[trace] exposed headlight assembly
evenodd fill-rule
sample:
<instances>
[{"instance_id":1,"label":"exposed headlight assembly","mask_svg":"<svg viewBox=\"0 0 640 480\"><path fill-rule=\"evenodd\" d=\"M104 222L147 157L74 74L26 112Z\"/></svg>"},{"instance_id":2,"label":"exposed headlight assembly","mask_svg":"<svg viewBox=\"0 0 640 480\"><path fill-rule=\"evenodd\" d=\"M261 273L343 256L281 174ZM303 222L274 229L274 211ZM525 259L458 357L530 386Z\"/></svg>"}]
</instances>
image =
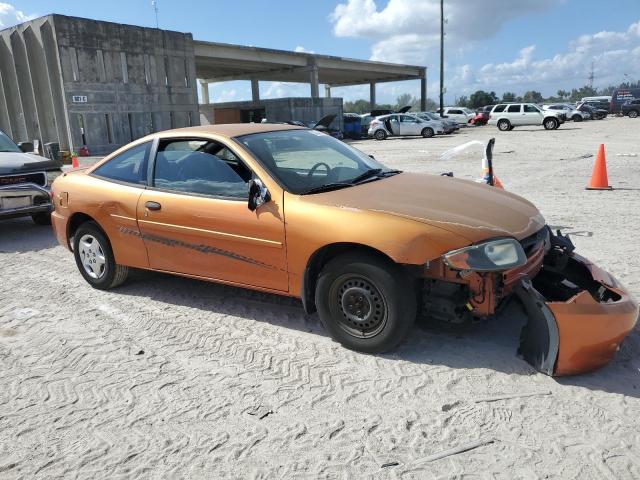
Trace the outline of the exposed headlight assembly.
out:
<instances>
[{"instance_id":1,"label":"exposed headlight assembly","mask_svg":"<svg viewBox=\"0 0 640 480\"><path fill-rule=\"evenodd\" d=\"M521 266L525 264L527 259L520 243L513 239L505 238L506 239L491 240L460 249L449 252L444 255L444 261L451 268L456 270L489 271L494 271L505 270Z\"/></svg>"}]
</instances>

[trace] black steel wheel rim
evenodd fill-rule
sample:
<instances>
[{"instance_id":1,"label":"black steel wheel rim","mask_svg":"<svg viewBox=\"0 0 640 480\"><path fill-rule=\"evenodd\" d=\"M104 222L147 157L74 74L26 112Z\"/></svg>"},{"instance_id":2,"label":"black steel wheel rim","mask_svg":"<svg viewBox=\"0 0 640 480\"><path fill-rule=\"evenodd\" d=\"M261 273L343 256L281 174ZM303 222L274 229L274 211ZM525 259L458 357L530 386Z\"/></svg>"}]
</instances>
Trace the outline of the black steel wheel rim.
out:
<instances>
[{"instance_id":1,"label":"black steel wheel rim","mask_svg":"<svg viewBox=\"0 0 640 480\"><path fill-rule=\"evenodd\" d=\"M345 274L336 279L333 283L330 293L330 306L333 317L340 328L353 337L365 339L378 335L385 327L388 317L388 308L386 299L374 284L363 276L352 274Z\"/></svg>"}]
</instances>

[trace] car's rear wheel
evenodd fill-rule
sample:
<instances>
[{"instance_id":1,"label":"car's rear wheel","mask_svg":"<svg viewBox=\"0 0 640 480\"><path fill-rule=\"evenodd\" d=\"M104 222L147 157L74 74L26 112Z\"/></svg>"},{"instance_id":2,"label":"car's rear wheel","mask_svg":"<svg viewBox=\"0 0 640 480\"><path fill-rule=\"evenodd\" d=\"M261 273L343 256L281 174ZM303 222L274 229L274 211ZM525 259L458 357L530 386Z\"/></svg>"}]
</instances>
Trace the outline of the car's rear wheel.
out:
<instances>
[{"instance_id":1,"label":"car's rear wheel","mask_svg":"<svg viewBox=\"0 0 640 480\"><path fill-rule=\"evenodd\" d=\"M580 122L584 119L583 118L581 115L575 114L572 118L574 122Z\"/></svg>"},{"instance_id":2,"label":"car's rear wheel","mask_svg":"<svg viewBox=\"0 0 640 480\"><path fill-rule=\"evenodd\" d=\"M374 134L374 138L377 140L385 140L387 137L387 133L383 130L379 129L381 130L377 130Z\"/></svg>"},{"instance_id":3,"label":"car's rear wheel","mask_svg":"<svg viewBox=\"0 0 640 480\"><path fill-rule=\"evenodd\" d=\"M639 116L639 112L635 110L630 110L628 116L631 118L637 118Z\"/></svg>"},{"instance_id":4,"label":"car's rear wheel","mask_svg":"<svg viewBox=\"0 0 640 480\"><path fill-rule=\"evenodd\" d=\"M433 137L435 133L433 129L429 127L422 129L421 135L425 138L429 138Z\"/></svg>"},{"instance_id":5,"label":"car's rear wheel","mask_svg":"<svg viewBox=\"0 0 640 480\"><path fill-rule=\"evenodd\" d=\"M545 129L550 130L552 130L558 128L559 124L558 120L554 118L549 118L545 119L543 124Z\"/></svg>"},{"instance_id":6,"label":"car's rear wheel","mask_svg":"<svg viewBox=\"0 0 640 480\"><path fill-rule=\"evenodd\" d=\"M417 308L414 290L408 277L393 263L365 253L341 255L328 263L322 270L319 276L315 296L315 301L321 321L333 339L350 349L368 353L381 353L393 349L406 337L415 320Z\"/></svg>"},{"instance_id":7,"label":"car's rear wheel","mask_svg":"<svg viewBox=\"0 0 640 480\"><path fill-rule=\"evenodd\" d=\"M76 231L74 235L74 254L77 266L84 279L94 288L106 290L122 284L128 276L129 268L116 263L109 240L95 222L84 222Z\"/></svg>"},{"instance_id":8,"label":"car's rear wheel","mask_svg":"<svg viewBox=\"0 0 640 480\"><path fill-rule=\"evenodd\" d=\"M509 121L507 120L500 120L497 124L498 129L501 131L506 131L510 130L511 125Z\"/></svg>"},{"instance_id":9,"label":"car's rear wheel","mask_svg":"<svg viewBox=\"0 0 640 480\"><path fill-rule=\"evenodd\" d=\"M51 217L50 213L42 212L38 213L34 213L30 215L33 221L36 225L40 225L44 226L51 225Z\"/></svg>"}]
</instances>

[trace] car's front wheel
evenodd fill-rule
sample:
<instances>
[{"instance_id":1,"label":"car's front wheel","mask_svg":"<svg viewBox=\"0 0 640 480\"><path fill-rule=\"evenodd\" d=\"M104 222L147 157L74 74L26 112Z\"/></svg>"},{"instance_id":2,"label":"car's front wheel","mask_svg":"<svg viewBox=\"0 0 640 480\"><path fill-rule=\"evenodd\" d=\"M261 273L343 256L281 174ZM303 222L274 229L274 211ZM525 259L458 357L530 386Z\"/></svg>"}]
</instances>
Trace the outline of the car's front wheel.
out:
<instances>
[{"instance_id":1,"label":"car's front wheel","mask_svg":"<svg viewBox=\"0 0 640 480\"><path fill-rule=\"evenodd\" d=\"M422 129L421 135L425 138L429 138L433 137L435 133L433 129L429 127Z\"/></svg>"},{"instance_id":2,"label":"car's front wheel","mask_svg":"<svg viewBox=\"0 0 640 480\"><path fill-rule=\"evenodd\" d=\"M377 140L385 140L387 137L387 135L385 131L380 129L381 130L377 130L374 134L374 138Z\"/></svg>"},{"instance_id":3,"label":"car's front wheel","mask_svg":"<svg viewBox=\"0 0 640 480\"><path fill-rule=\"evenodd\" d=\"M630 110L628 116L631 118L637 118L639 115L638 111L634 110Z\"/></svg>"},{"instance_id":4,"label":"car's front wheel","mask_svg":"<svg viewBox=\"0 0 640 480\"><path fill-rule=\"evenodd\" d=\"M500 120L497 124L498 129L501 131L506 131L510 130L511 125L509 121L507 120Z\"/></svg>"},{"instance_id":5,"label":"car's front wheel","mask_svg":"<svg viewBox=\"0 0 640 480\"><path fill-rule=\"evenodd\" d=\"M558 128L559 124L558 120L554 118L547 118L549 119L545 119L543 124L544 128L548 130L552 130Z\"/></svg>"},{"instance_id":6,"label":"car's front wheel","mask_svg":"<svg viewBox=\"0 0 640 480\"><path fill-rule=\"evenodd\" d=\"M321 271L316 288L315 301L321 321L333 339L350 349L368 353L381 353L393 349L405 338L414 323L417 309L415 292L408 277L393 263L365 253L341 255L328 263Z\"/></svg>"},{"instance_id":7,"label":"car's front wheel","mask_svg":"<svg viewBox=\"0 0 640 480\"><path fill-rule=\"evenodd\" d=\"M583 121L583 119L581 115L575 114L572 118L574 122L579 122Z\"/></svg>"},{"instance_id":8,"label":"car's front wheel","mask_svg":"<svg viewBox=\"0 0 640 480\"><path fill-rule=\"evenodd\" d=\"M129 268L116 263L109 240L96 223L92 222L86 222L79 226L74 236L74 254L77 266L84 279L94 288L104 290L116 287L124 282L128 276Z\"/></svg>"}]
</instances>

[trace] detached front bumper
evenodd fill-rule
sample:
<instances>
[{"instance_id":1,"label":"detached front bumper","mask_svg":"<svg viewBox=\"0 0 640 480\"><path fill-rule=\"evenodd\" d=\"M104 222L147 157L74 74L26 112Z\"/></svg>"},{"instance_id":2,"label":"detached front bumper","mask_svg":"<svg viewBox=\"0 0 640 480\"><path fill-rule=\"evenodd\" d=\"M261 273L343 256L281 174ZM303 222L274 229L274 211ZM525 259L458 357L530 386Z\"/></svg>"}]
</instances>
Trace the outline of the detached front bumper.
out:
<instances>
[{"instance_id":1,"label":"detached front bumper","mask_svg":"<svg viewBox=\"0 0 640 480\"><path fill-rule=\"evenodd\" d=\"M542 373L555 376L570 375L588 372L604 366L613 359L622 342L635 326L638 318L638 304L614 277L579 255L556 250L547 255L540 271L532 280L524 279L514 291L526 313L527 323L522 331L519 354Z\"/></svg>"},{"instance_id":2,"label":"detached front bumper","mask_svg":"<svg viewBox=\"0 0 640 480\"><path fill-rule=\"evenodd\" d=\"M12 218L16 217L25 216L36 213L49 213L53 211L53 205L49 189L32 183L26 184L19 184L0 187L0 219Z\"/></svg>"}]
</instances>

